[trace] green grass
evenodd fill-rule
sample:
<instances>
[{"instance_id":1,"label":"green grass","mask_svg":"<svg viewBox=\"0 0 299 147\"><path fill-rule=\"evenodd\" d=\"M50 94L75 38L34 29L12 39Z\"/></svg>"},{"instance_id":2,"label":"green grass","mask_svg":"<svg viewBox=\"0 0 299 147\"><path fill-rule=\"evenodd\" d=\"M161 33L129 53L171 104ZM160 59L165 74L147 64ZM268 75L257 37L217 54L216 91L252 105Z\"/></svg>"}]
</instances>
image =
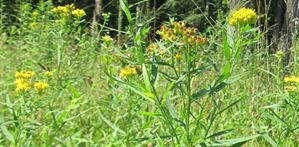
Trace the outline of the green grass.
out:
<instances>
[{"instance_id":1,"label":"green grass","mask_svg":"<svg viewBox=\"0 0 299 147\"><path fill-rule=\"evenodd\" d=\"M103 41L102 36L107 32L112 30L102 28L96 36L92 36L91 30L86 30L81 20L70 18L60 18L49 11L52 7L43 5L37 8L39 15L35 18L31 16L31 7L25 4L20 24L5 26L0 31L0 86L1 90L0 119L0 145L5 146L201 146L296 146L298 142L298 92L289 92L285 90L286 84L282 81L287 69L290 75L299 76L297 61L299 57L297 53L299 49L297 38L294 37L291 62L288 67L283 67L278 56L267 53L268 49L265 45L263 36L259 29L253 29L248 25L229 33L228 24L217 23L208 33L201 32L195 35L210 39L206 44L184 43L184 36L179 36L176 40L168 41L161 39L154 42L164 51L162 56L157 51L155 55L149 55L145 49L150 43L147 38L149 31L146 24L140 27L133 26L134 20L124 4L123 8L132 23L124 33L129 38L121 43ZM48 82L50 86L41 96L35 92L33 88L28 92L22 93L15 91L15 72L22 70L33 70L36 74L30 82L42 80ZM124 79L119 77L120 70L128 65L137 69L139 73ZM48 70L54 73L53 77L47 79L42 75ZM177 52L182 55L182 61L176 61L174 56ZM166 24L172 29L171 23Z\"/></svg>"}]
</instances>

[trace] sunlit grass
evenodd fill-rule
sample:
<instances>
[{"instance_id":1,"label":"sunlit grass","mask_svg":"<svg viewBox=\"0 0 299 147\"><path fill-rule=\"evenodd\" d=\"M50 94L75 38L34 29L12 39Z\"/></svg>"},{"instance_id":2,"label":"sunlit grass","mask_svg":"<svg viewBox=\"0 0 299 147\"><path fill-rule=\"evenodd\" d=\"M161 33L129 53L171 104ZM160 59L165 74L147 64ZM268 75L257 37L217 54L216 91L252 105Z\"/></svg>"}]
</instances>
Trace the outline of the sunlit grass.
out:
<instances>
[{"instance_id":1,"label":"sunlit grass","mask_svg":"<svg viewBox=\"0 0 299 147\"><path fill-rule=\"evenodd\" d=\"M237 26L233 27L230 34L227 28L228 23L215 25L212 33L201 32L182 21L175 21L171 19L169 23L165 23L157 33L162 38L150 41L146 38L150 28L145 24L140 27L129 24L127 34L129 39L118 45L112 36L107 35L110 30L102 26L96 37L92 35L92 30L84 25L84 16L81 9L73 13L76 9L71 5L67 5L73 10L66 10L67 6L61 6L63 14L56 14L55 7L49 4L33 11L30 5L24 3L20 17L24 20L17 26L6 26L0 33L0 86L1 90L0 143L4 146L157 146L197 146L201 145L214 146L236 145L259 146L280 145L293 146L298 144L298 94L298 46L296 38L294 39L293 56L288 67L282 65L283 53L269 54L268 49L257 44L263 41L263 36L259 29L243 21ZM15 81L25 77L31 90L16 90L18 82L24 85L24 81ZM26 70L34 71L34 75L30 76L27 72L15 73ZM110 21L105 13L105 22Z\"/></svg>"}]
</instances>

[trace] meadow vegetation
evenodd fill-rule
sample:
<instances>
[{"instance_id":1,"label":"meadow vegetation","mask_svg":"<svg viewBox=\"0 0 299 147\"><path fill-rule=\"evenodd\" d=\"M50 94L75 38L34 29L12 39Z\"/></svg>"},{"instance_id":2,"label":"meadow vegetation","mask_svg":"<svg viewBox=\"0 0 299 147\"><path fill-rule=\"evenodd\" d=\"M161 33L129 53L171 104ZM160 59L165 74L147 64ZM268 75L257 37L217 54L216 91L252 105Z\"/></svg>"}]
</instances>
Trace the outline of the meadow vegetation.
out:
<instances>
[{"instance_id":1,"label":"meadow vegetation","mask_svg":"<svg viewBox=\"0 0 299 147\"><path fill-rule=\"evenodd\" d=\"M110 13L103 13L103 23L98 25L99 29L95 31L85 19L86 12L73 5L54 6L50 1L42 1L33 7L30 3L21 3L17 16L17 23L6 25L3 19L9 15L1 14L0 21L0 94L1 100L0 111L0 146L149 146L289 146L299 145L299 68L297 63L299 59L299 45L296 35L293 39L292 55L288 66L283 65L284 52L280 50L276 53L270 54L265 32L255 25L259 15L252 9L242 8L229 14L220 14L214 25L203 31L185 21L172 18L162 24L157 31L153 30L149 22L137 23L128 6L124 2L122 9L128 22L125 31L110 28ZM113 34L122 33L122 40L118 43ZM152 40L152 31L156 37Z\"/></svg>"}]
</instances>

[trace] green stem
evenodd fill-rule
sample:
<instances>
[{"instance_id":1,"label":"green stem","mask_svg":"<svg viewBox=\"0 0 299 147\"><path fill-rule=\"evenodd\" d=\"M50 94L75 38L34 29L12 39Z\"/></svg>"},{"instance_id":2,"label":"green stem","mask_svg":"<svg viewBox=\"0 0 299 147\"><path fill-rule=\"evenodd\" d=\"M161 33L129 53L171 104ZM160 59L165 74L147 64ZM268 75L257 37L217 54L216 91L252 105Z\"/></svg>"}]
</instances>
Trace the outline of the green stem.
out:
<instances>
[{"instance_id":1,"label":"green stem","mask_svg":"<svg viewBox=\"0 0 299 147\"><path fill-rule=\"evenodd\" d=\"M215 120L217 115L217 103L214 98L212 98L213 102L213 103L216 107L216 108L214 107L213 106L212 112L210 116L210 121L207 129L206 130L204 137L207 138L209 134L211 128Z\"/></svg>"},{"instance_id":2,"label":"green stem","mask_svg":"<svg viewBox=\"0 0 299 147\"><path fill-rule=\"evenodd\" d=\"M186 58L187 64L187 84L186 82L187 90L187 109L186 126L187 138L188 146L192 146L192 142L190 134L190 124L191 108L192 99L191 88L191 79L192 81L191 73L192 63L191 63L192 61L190 60L191 54L189 46L188 45Z\"/></svg>"},{"instance_id":3,"label":"green stem","mask_svg":"<svg viewBox=\"0 0 299 147\"><path fill-rule=\"evenodd\" d=\"M172 133L172 135L174 135L176 140L179 145L180 143L178 136L176 132L176 130L173 125L171 119L172 121L172 117L167 112L164 108L162 103L162 99L160 100L157 92L153 84L151 82L151 86L157 102L158 102L158 107L162 113L162 115L166 121L166 125L167 124L169 128Z\"/></svg>"}]
</instances>

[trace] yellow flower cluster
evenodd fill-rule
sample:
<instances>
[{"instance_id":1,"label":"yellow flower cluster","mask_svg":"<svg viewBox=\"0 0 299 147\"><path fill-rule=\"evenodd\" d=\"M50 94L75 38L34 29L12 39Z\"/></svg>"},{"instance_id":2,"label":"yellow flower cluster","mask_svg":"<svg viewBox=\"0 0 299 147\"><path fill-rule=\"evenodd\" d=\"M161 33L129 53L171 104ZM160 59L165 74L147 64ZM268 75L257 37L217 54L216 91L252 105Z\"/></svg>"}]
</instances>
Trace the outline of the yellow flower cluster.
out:
<instances>
[{"instance_id":1,"label":"yellow flower cluster","mask_svg":"<svg viewBox=\"0 0 299 147\"><path fill-rule=\"evenodd\" d=\"M36 82L34 85L35 90L40 94L42 94L43 93L45 89L49 87L49 84L45 82Z\"/></svg>"},{"instance_id":2,"label":"yellow flower cluster","mask_svg":"<svg viewBox=\"0 0 299 147\"><path fill-rule=\"evenodd\" d=\"M75 8L73 4L70 5L60 6L58 6L56 7L51 10L52 12L57 13L62 15L67 16L71 13L69 12L72 12Z\"/></svg>"},{"instance_id":3,"label":"yellow flower cluster","mask_svg":"<svg viewBox=\"0 0 299 147\"><path fill-rule=\"evenodd\" d=\"M82 9L76 9L71 12L73 16L78 17L76 18L81 18L86 15L85 11Z\"/></svg>"},{"instance_id":4,"label":"yellow flower cluster","mask_svg":"<svg viewBox=\"0 0 299 147\"><path fill-rule=\"evenodd\" d=\"M174 41L178 38L177 37L174 33L174 31L170 28L166 26L161 26L160 28L156 33L161 36L162 39L168 41Z\"/></svg>"},{"instance_id":5,"label":"yellow flower cluster","mask_svg":"<svg viewBox=\"0 0 299 147\"><path fill-rule=\"evenodd\" d=\"M29 91L31 87L30 88L29 80L27 79L16 79L15 83L16 85L16 89L14 89L18 92L28 92Z\"/></svg>"},{"instance_id":6,"label":"yellow flower cluster","mask_svg":"<svg viewBox=\"0 0 299 147\"><path fill-rule=\"evenodd\" d=\"M254 9L252 9L243 7L233 12L231 17L229 21L229 24L235 26L239 24L251 24L255 23L256 19L257 19L257 15Z\"/></svg>"},{"instance_id":7,"label":"yellow flower cluster","mask_svg":"<svg viewBox=\"0 0 299 147\"><path fill-rule=\"evenodd\" d=\"M183 43L191 43L202 44L207 42L208 41L207 38L203 38L196 35L198 32L197 28L192 27L188 27L186 26L186 22L182 21L177 21L179 22L173 22L170 27L165 26L161 26L159 30L156 33L161 36L162 39L168 41L175 41L180 38L185 42Z\"/></svg>"},{"instance_id":8,"label":"yellow flower cluster","mask_svg":"<svg viewBox=\"0 0 299 147\"><path fill-rule=\"evenodd\" d=\"M72 3L71 5L59 6L56 7L51 10L53 12L58 14L62 16L68 16L73 15L74 17L81 18L86 15L85 11L82 9L76 9Z\"/></svg>"},{"instance_id":9,"label":"yellow flower cluster","mask_svg":"<svg viewBox=\"0 0 299 147\"><path fill-rule=\"evenodd\" d=\"M292 92L299 90L298 89L298 87L294 86L286 86L286 90Z\"/></svg>"},{"instance_id":10,"label":"yellow flower cluster","mask_svg":"<svg viewBox=\"0 0 299 147\"><path fill-rule=\"evenodd\" d=\"M139 73L139 69L137 67L127 66L123 68L120 70L120 72L119 77L123 78L128 77L130 77L138 74Z\"/></svg>"},{"instance_id":11,"label":"yellow flower cluster","mask_svg":"<svg viewBox=\"0 0 299 147\"><path fill-rule=\"evenodd\" d=\"M286 86L286 90L288 91L292 91L293 92L299 90L297 86L298 86L299 82L299 77L295 76L288 76L284 78L283 81L288 84L290 85Z\"/></svg>"},{"instance_id":12,"label":"yellow flower cluster","mask_svg":"<svg viewBox=\"0 0 299 147\"><path fill-rule=\"evenodd\" d=\"M34 76L36 74L32 71L19 71L21 72L16 72L15 74L15 78L20 79L28 79Z\"/></svg>"},{"instance_id":13,"label":"yellow flower cluster","mask_svg":"<svg viewBox=\"0 0 299 147\"><path fill-rule=\"evenodd\" d=\"M16 88L15 90L18 92L27 92L31 89L29 81L35 74L33 71L18 71L20 72L16 72L15 74L16 82L15 80Z\"/></svg>"},{"instance_id":14,"label":"yellow flower cluster","mask_svg":"<svg viewBox=\"0 0 299 147\"><path fill-rule=\"evenodd\" d=\"M25 71L19 71L15 73L15 78L16 78L15 82L16 86L16 92L29 92L31 88L30 81L30 79L36 74L32 71L29 70ZM33 85L35 89L40 95L46 88L50 87L49 86L48 83L44 82L37 82ZM45 76L50 77L54 74L53 73L49 71L48 71L44 73Z\"/></svg>"},{"instance_id":15,"label":"yellow flower cluster","mask_svg":"<svg viewBox=\"0 0 299 147\"><path fill-rule=\"evenodd\" d=\"M191 43L202 44L207 42L209 40L206 38L191 36L187 36L186 42Z\"/></svg>"},{"instance_id":16,"label":"yellow flower cluster","mask_svg":"<svg viewBox=\"0 0 299 147\"><path fill-rule=\"evenodd\" d=\"M282 80L286 83L299 83L299 77L293 76L287 76L289 77L286 77Z\"/></svg>"}]
</instances>

